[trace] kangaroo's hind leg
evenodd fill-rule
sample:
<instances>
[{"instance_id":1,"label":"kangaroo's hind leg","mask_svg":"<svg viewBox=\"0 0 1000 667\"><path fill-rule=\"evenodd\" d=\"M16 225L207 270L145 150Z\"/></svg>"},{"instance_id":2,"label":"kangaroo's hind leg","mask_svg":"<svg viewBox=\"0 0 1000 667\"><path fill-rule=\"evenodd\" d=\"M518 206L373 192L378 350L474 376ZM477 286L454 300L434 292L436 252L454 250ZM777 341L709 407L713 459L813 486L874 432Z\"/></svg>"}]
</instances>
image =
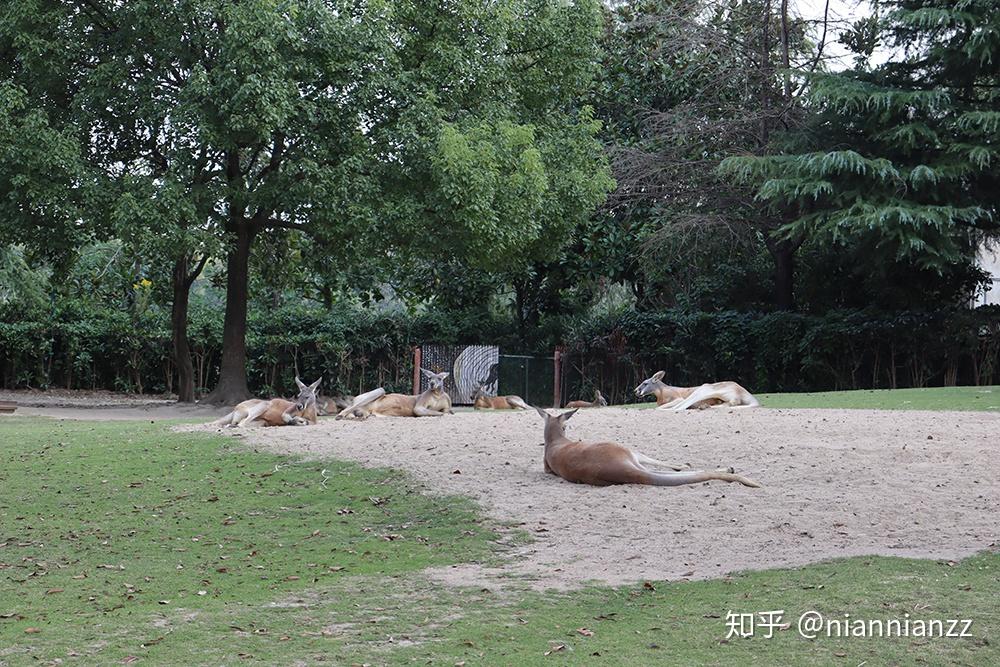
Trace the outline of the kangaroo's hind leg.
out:
<instances>
[{"instance_id":1,"label":"kangaroo's hind leg","mask_svg":"<svg viewBox=\"0 0 1000 667\"><path fill-rule=\"evenodd\" d=\"M645 455L641 453L632 451L640 465L648 465L667 468L671 469L675 471L680 471L686 469L683 467L677 466Z\"/></svg>"},{"instance_id":2,"label":"kangaroo's hind leg","mask_svg":"<svg viewBox=\"0 0 1000 667\"><path fill-rule=\"evenodd\" d=\"M259 403L249 408L245 417L239 421L238 426L242 427L246 426L256 420L268 410L270 406L270 401L262 401Z\"/></svg>"},{"instance_id":3,"label":"kangaroo's hind leg","mask_svg":"<svg viewBox=\"0 0 1000 667\"><path fill-rule=\"evenodd\" d=\"M527 410L529 407L525 402L525 401L518 396L508 396L507 399L508 403L513 406L514 409L523 409Z\"/></svg>"},{"instance_id":4,"label":"kangaroo's hind leg","mask_svg":"<svg viewBox=\"0 0 1000 667\"><path fill-rule=\"evenodd\" d=\"M354 400L353 403L339 412L335 419L340 420L345 418L354 414L355 410L363 408L386 394L385 388L379 388L357 396Z\"/></svg>"},{"instance_id":5,"label":"kangaroo's hind leg","mask_svg":"<svg viewBox=\"0 0 1000 667\"><path fill-rule=\"evenodd\" d=\"M720 398L719 393L713 389L711 385L706 384L701 386L693 392L685 399L671 408L673 411L683 411L696 404L709 399Z\"/></svg>"}]
</instances>

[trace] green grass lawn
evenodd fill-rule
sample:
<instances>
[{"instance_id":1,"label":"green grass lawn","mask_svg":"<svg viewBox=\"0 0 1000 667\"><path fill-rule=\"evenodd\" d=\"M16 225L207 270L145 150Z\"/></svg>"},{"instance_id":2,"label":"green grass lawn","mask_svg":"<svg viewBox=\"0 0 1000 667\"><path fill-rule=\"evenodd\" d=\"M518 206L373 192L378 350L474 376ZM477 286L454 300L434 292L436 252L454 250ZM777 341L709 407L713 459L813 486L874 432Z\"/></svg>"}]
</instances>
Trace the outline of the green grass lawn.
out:
<instances>
[{"instance_id":1,"label":"green grass lawn","mask_svg":"<svg viewBox=\"0 0 1000 667\"><path fill-rule=\"evenodd\" d=\"M868 390L759 394L755 394L765 408L830 408L853 409L993 411L1000 411L1000 386L979 387L943 387L889 390ZM624 406L650 408L655 406L655 401L650 400L645 403Z\"/></svg>"},{"instance_id":2,"label":"green grass lawn","mask_svg":"<svg viewBox=\"0 0 1000 667\"><path fill-rule=\"evenodd\" d=\"M707 582L676 582L542 594L514 584L496 590L451 588L434 582L422 572L427 566L498 560L498 534L468 500L424 496L401 474L334 462L306 462L248 451L239 441L209 434L171 433L163 424L76 422L3 417L0 421L0 665L83 664L422 664L543 665L746 664L1000 664L1000 554L988 552L958 564L886 558L853 558L798 569L760 572ZM972 638L804 639L795 632L796 616L813 608L835 618L973 618ZM726 612L759 612L783 608L792 627L771 638L727 639Z\"/></svg>"}]
</instances>

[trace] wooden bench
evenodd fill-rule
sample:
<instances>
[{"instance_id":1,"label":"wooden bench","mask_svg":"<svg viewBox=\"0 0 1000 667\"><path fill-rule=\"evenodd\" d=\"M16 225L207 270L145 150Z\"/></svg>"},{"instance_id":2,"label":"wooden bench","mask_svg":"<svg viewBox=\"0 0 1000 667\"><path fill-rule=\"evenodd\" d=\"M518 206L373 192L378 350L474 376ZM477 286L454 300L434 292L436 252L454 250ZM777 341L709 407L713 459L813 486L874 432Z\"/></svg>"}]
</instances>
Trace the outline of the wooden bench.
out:
<instances>
[{"instance_id":1,"label":"wooden bench","mask_svg":"<svg viewBox=\"0 0 1000 667\"><path fill-rule=\"evenodd\" d=\"M12 413L16 410L17 406L16 402L8 401L0 401L0 413Z\"/></svg>"}]
</instances>

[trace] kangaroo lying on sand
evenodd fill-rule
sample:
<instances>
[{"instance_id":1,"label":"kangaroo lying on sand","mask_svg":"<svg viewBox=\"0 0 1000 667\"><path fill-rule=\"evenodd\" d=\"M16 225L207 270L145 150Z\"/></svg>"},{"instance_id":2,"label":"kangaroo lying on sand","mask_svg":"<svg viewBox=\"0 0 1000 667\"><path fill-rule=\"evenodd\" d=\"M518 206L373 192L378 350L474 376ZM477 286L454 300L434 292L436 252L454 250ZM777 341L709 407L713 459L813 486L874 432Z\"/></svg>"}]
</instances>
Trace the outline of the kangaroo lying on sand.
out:
<instances>
[{"instance_id":1,"label":"kangaroo lying on sand","mask_svg":"<svg viewBox=\"0 0 1000 667\"><path fill-rule=\"evenodd\" d=\"M317 406L316 391L322 381L322 377L311 385L305 385L297 376L295 379L300 391L294 402L283 399L252 399L239 403L229 414L211 423L215 425L225 425L229 427L245 426L252 423L257 423L265 426L306 425L317 423Z\"/></svg>"},{"instance_id":2,"label":"kangaroo lying on sand","mask_svg":"<svg viewBox=\"0 0 1000 667\"><path fill-rule=\"evenodd\" d=\"M429 381L429 388L419 395L387 394L382 387L357 396L352 404L341 411L337 416L338 420L351 416L363 418L373 415L407 417L440 416L446 413L453 414L451 399L443 389L443 384L449 373L434 373L422 368L420 370Z\"/></svg>"},{"instance_id":3,"label":"kangaroo lying on sand","mask_svg":"<svg viewBox=\"0 0 1000 667\"><path fill-rule=\"evenodd\" d=\"M486 395L485 390L485 385L480 383L472 396L474 409L526 409L529 407L520 396L513 395L499 396L491 397Z\"/></svg>"},{"instance_id":4,"label":"kangaroo lying on sand","mask_svg":"<svg viewBox=\"0 0 1000 667\"><path fill-rule=\"evenodd\" d=\"M571 401L565 405L566 408L582 408L601 407L605 407L608 405L607 400L603 396L599 390L595 390L595 399L591 402L580 400Z\"/></svg>"},{"instance_id":5,"label":"kangaroo lying on sand","mask_svg":"<svg viewBox=\"0 0 1000 667\"><path fill-rule=\"evenodd\" d=\"M317 403L317 407L318 415L325 416L341 411L353 403L355 396L333 396L335 397L318 398Z\"/></svg>"},{"instance_id":6,"label":"kangaroo lying on sand","mask_svg":"<svg viewBox=\"0 0 1000 667\"><path fill-rule=\"evenodd\" d=\"M602 486L616 484L640 484L664 486L673 486L698 483L710 480L737 482L750 487L760 487L757 482L733 473L732 469L725 471L705 471L685 470L633 451L619 444L610 442L589 443L571 440L565 436L565 422L575 414L576 409L554 416L537 407L535 408L545 421L544 434L544 463L545 471L559 476L571 482ZM651 470L648 466L671 468L670 472Z\"/></svg>"},{"instance_id":7,"label":"kangaroo lying on sand","mask_svg":"<svg viewBox=\"0 0 1000 667\"><path fill-rule=\"evenodd\" d=\"M737 383L730 381L703 384L697 387L674 387L661 382L665 371L659 371L635 388L635 394L640 397L651 394L655 395L659 409L684 410L692 407L700 409L720 406L738 408L757 407L761 404L751 393Z\"/></svg>"}]
</instances>

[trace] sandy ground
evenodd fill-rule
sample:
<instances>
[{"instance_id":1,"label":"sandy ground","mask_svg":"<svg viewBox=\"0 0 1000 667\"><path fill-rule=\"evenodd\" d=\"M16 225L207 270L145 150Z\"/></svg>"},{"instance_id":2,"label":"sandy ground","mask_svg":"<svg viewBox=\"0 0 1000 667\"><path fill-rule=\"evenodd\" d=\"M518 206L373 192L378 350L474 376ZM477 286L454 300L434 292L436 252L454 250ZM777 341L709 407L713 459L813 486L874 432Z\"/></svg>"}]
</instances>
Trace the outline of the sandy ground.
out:
<instances>
[{"instance_id":1,"label":"sandy ground","mask_svg":"<svg viewBox=\"0 0 1000 667\"><path fill-rule=\"evenodd\" d=\"M714 578L740 570L796 566L836 557L877 554L956 560L984 549L1000 547L1000 414L839 410L714 410L679 413L608 408L580 411L568 424L568 435L590 441L613 440L654 457L699 468L730 466L765 485L760 490L718 482L674 488L634 486L594 487L572 484L542 472L541 420L535 413L467 412L441 418L375 418L362 422L322 420L318 426L244 430L250 444L277 452L353 460L368 466L390 466L410 471L428 492L471 496L493 517L532 534L534 543L515 547L503 569L489 570L473 565L437 570L435 577L457 584L498 584L497 576L523 575L537 587L572 588L591 581L617 585L645 580Z\"/></svg>"}]
</instances>

